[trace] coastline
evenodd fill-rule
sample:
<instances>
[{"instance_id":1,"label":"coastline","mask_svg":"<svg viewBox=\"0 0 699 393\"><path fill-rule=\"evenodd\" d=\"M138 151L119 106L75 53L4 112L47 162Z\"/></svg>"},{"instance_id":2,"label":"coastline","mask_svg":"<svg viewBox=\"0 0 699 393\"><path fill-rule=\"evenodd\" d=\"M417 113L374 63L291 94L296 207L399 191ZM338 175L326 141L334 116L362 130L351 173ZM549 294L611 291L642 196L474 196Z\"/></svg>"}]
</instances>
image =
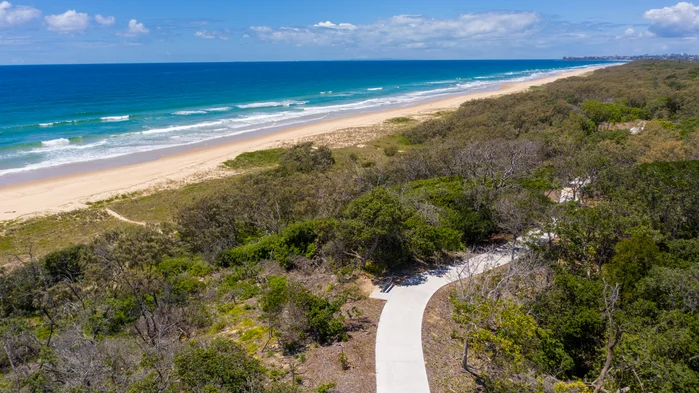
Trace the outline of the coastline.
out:
<instances>
[{"instance_id":1,"label":"coastline","mask_svg":"<svg viewBox=\"0 0 699 393\"><path fill-rule=\"evenodd\" d=\"M87 207L86 203L107 199L117 195L146 191L155 188L177 187L209 179L235 174L234 171L221 169L222 163L242 153L275 147L299 140L350 128L374 126L394 117L427 115L442 110L454 110L466 101L522 92L534 86L550 83L559 79L587 74L595 70L614 65L603 65L598 67L572 71L528 81L503 84L497 90L477 92L444 98L411 106L390 109L338 118L277 130L272 130L256 135L243 136L238 140L191 149L166 155L161 152L159 157L153 157L146 161L105 168L29 181L0 187L0 221L4 221L44 214L62 212Z\"/></svg>"}]
</instances>

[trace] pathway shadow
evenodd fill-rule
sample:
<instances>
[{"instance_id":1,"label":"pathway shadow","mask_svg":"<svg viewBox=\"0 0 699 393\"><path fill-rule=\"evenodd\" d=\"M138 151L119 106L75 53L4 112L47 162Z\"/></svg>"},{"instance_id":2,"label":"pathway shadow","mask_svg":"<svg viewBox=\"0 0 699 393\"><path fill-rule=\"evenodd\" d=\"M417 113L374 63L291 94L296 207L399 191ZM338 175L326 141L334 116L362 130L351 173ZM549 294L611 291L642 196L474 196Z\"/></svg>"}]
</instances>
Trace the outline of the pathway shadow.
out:
<instances>
[{"instance_id":1,"label":"pathway shadow","mask_svg":"<svg viewBox=\"0 0 699 393\"><path fill-rule=\"evenodd\" d=\"M427 273L431 276L439 277L443 277L447 275L450 271L450 267L446 266L440 266L428 272Z\"/></svg>"},{"instance_id":2,"label":"pathway shadow","mask_svg":"<svg viewBox=\"0 0 699 393\"><path fill-rule=\"evenodd\" d=\"M382 292L386 293L396 286L415 286L425 283L429 277L443 277L447 275L452 267L460 263L464 260L458 256L440 263L428 264L416 264L395 269L389 271L382 277L376 277L372 279L372 283L382 289ZM386 286L390 279L391 284Z\"/></svg>"},{"instance_id":3,"label":"pathway shadow","mask_svg":"<svg viewBox=\"0 0 699 393\"><path fill-rule=\"evenodd\" d=\"M414 286L419 285L427 281L428 275L429 274L423 273L418 273L413 276L406 278L400 282L401 287L402 286Z\"/></svg>"}]
</instances>

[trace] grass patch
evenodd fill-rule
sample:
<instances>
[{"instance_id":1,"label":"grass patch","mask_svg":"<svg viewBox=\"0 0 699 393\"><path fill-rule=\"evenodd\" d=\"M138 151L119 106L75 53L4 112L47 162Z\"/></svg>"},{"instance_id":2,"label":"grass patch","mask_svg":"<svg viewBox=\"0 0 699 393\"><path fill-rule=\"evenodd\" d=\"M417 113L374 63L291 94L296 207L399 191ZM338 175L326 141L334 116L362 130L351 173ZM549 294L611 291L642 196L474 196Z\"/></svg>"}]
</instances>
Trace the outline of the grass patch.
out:
<instances>
[{"instance_id":1,"label":"grass patch","mask_svg":"<svg viewBox=\"0 0 699 393\"><path fill-rule=\"evenodd\" d=\"M106 212L93 209L84 209L76 211L43 217L32 218L24 221L7 223L3 226L4 233L0 238L0 266L13 260L14 255L21 255L24 259L30 251L36 257L40 257L47 253L60 249L72 244L86 243L96 236L108 230L130 225L110 216Z\"/></svg>"},{"instance_id":2,"label":"grass patch","mask_svg":"<svg viewBox=\"0 0 699 393\"><path fill-rule=\"evenodd\" d=\"M411 118L407 117L397 117L393 118L386 120L387 123L392 124L403 124L415 122L415 120Z\"/></svg>"},{"instance_id":3,"label":"grass patch","mask_svg":"<svg viewBox=\"0 0 699 393\"><path fill-rule=\"evenodd\" d=\"M370 142L371 146L377 149L381 149L382 150L388 147L395 147L401 150L406 150L412 147L408 139L401 135L391 134L393 135L388 135Z\"/></svg>"},{"instance_id":4,"label":"grass patch","mask_svg":"<svg viewBox=\"0 0 699 393\"><path fill-rule=\"evenodd\" d=\"M257 168L273 166L277 165L279 162L279 154L285 150L282 148L276 148L272 149L269 149L243 153L231 160L224 162L224 165L229 168L238 170L243 169Z\"/></svg>"},{"instance_id":5,"label":"grass patch","mask_svg":"<svg viewBox=\"0 0 699 393\"><path fill-rule=\"evenodd\" d=\"M111 203L136 197L139 193L126 193L124 194L120 194L107 199L93 202L86 202L86 205L91 206L89 207L96 208L103 207Z\"/></svg>"},{"instance_id":6,"label":"grass patch","mask_svg":"<svg viewBox=\"0 0 699 393\"><path fill-rule=\"evenodd\" d=\"M244 331L240 336L240 340L245 343L253 342L261 339L266 331L265 327L260 326L256 327Z\"/></svg>"},{"instance_id":7,"label":"grass patch","mask_svg":"<svg viewBox=\"0 0 699 393\"><path fill-rule=\"evenodd\" d=\"M159 191L149 195L113 202L109 207L132 220L146 222L172 222L178 210L205 196L214 194L218 191L232 187L234 187L240 176L231 176L218 179L213 179L187 185L176 189Z\"/></svg>"},{"instance_id":8,"label":"grass patch","mask_svg":"<svg viewBox=\"0 0 699 393\"><path fill-rule=\"evenodd\" d=\"M444 110L442 111L438 111L431 114L431 116L436 117L442 117L453 114L456 111L452 110Z\"/></svg>"}]
</instances>

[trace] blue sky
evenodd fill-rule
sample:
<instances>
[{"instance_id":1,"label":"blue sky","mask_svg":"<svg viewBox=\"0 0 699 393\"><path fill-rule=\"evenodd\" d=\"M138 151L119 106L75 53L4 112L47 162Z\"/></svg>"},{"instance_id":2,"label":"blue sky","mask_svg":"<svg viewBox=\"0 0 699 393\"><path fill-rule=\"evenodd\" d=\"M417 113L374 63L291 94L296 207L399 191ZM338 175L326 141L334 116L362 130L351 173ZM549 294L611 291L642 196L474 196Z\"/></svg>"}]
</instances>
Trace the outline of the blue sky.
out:
<instances>
[{"instance_id":1,"label":"blue sky","mask_svg":"<svg viewBox=\"0 0 699 393\"><path fill-rule=\"evenodd\" d=\"M191 1L169 0L0 0L0 64L229 61L384 59L446 59L557 58L568 55L631 54L678 52L699 53L699 3L654 1L548 0L529 1L501 0L474 1L434 0L205 0Z\"/></svg>"}]
</instances>

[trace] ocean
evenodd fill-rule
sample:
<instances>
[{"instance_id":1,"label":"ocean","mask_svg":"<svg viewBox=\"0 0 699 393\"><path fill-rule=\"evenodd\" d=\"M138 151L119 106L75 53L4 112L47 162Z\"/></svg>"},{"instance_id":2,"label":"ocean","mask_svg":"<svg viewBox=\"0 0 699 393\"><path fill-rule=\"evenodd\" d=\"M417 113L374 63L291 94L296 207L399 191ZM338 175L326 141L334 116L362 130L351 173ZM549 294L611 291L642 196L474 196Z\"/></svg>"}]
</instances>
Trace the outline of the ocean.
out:
<instances>
[{"instance_id":1,"label":"ocean","mask_svg":"<svg viewBox=\"0 0 699 393\"><path fill-rule=\"evenodd\" d=\"M204 142L213 144L228 138L359 113L411 105L448 96L498 88L501 83L534 79L569 70L594 66L600 62L549 60L495 60L491 61L378 61L136 64L24 66L0 66L0 185L18 174L81 163L87 166L109 159L165 149L199 146Z\"/></svg>"}]
</instances>

